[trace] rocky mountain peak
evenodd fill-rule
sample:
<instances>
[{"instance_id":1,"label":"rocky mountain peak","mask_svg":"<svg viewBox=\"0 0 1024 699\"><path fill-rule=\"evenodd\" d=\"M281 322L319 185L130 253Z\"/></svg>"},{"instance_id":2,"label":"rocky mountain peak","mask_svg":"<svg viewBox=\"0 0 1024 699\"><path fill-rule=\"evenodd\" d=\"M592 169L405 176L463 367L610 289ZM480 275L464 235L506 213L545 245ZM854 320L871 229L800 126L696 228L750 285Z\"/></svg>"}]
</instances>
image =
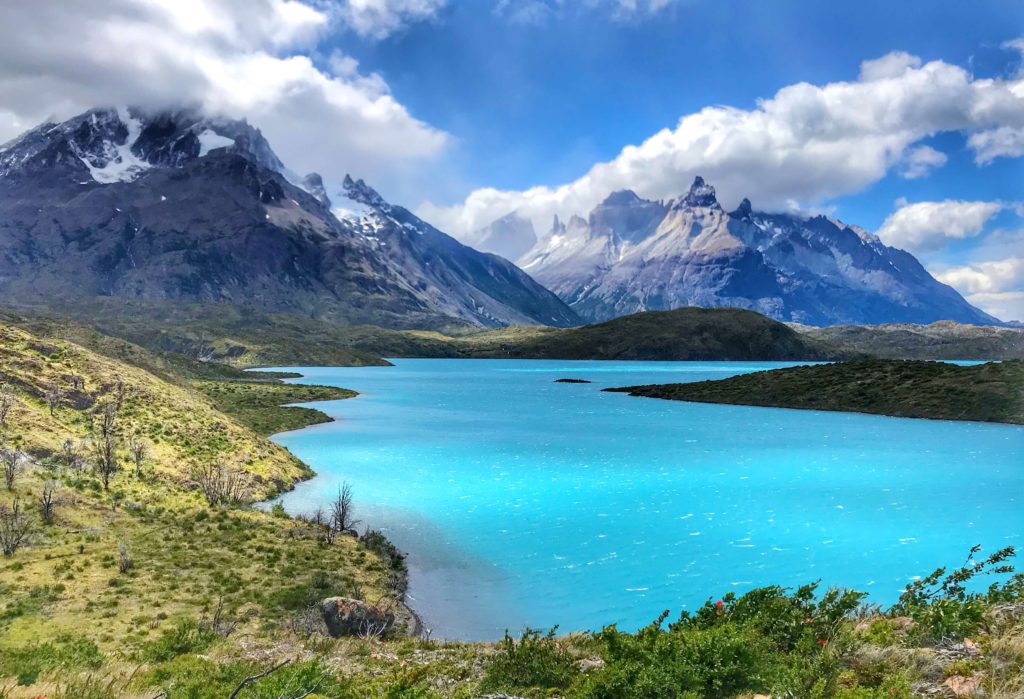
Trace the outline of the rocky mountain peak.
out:
<instances>
[{"instance_id":1,"label":"rocky mountain peak","mask_svg":"<svg viewBox=\"0 0 1024 699\"><path fill-rule=\"evenodd\" d=\"M358 203L377 209L386 209L388 206L387 202L371 187L365 183L363 179L354 180L350 175L346 174L343 183L343 191L346 197Z\"/></svg>"},{"instance_id":2,"label":"rocky mountain peak","mask_svg":"<svg viewBox=\"0 0 1024 699\"><path fill-rule=\"evenodd\" d=\"M744 198L735 211L731 212L730 216L739 219L746 219L752 214L752 205L749 199Z\"/></svg>"},{"instance_id":3,"label":"rocky mountain peak","mask_svg":"<svg viewBox=\"0 0 1024 699\"><path fill-rule=\"evenodd\" d=\"M704 179L700 176L696 176L688 192L681 200L681 205L691 208L714 208L719 207L714 187L706 183Z\"/></svg>"}]
</instances>

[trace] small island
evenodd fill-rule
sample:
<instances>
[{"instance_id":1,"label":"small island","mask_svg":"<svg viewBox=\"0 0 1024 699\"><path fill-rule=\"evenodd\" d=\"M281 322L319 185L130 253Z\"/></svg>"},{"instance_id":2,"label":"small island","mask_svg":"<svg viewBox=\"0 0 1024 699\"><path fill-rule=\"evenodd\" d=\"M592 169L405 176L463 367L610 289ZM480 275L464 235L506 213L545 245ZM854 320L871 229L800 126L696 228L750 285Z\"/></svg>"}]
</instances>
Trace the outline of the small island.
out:
<instances>
[{"instance_id":1,"label":"small island","mask_svg":"<svg viewBox=\"0 0 1024 699\"><path fill-rule=\"evenodd\" d=\"M866 413L904 417L1024 424L1024 360L966 366L930 361L860 360L856 361L778 369L701 382L637 386L603 389L638 396L695 402Z\"/></svg>"},{"instance_id":2,"label":"small island","mask_svg":"<svg viewBox=\"0 0 1024 699\"><path fill-rule=\"evenodd\" d=\"M588 384L593 382L583 379L569 378L560 378L555 380L555 383L580 384Z\"/></svg>"}]
</instances>

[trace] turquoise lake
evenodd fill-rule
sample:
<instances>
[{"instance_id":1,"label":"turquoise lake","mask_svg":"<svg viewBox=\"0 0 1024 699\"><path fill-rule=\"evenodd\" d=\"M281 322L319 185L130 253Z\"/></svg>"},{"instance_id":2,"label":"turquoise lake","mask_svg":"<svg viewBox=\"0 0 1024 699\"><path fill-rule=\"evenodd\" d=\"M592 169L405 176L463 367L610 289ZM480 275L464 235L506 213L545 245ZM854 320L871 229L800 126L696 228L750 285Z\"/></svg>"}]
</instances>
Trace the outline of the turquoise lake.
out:
<instances>
[{"instance_id":1,"label":"turquoise lake","mask_svg":"<svg viewBox=\"0 0 1024 699\"><path fill-rule=\"evenodd\" d=\"M600 392L610 386L712 379L787 365L776 363L398 359L392 368L297 368L305 382L341 386L360 391L359 398L314 404L338 420L274 437L319 473L280 499L290 513L306 512L331 500L343 480L353 486L360 519L384 531L410 556L411 602L435 637L482 640L527 627L594 630L612 622L630 630L649 623L664 610L691 609L709 599L767 584L797 585L814 580L866 590L873 602L892 603L907 582L942 565L959 565L972 545L981 544L985 551L1024 543L1024 427L907 419L851 414L682 403ZM556 378L583 378L591 384L555 384Z\"/></svg>"}]
</instances>

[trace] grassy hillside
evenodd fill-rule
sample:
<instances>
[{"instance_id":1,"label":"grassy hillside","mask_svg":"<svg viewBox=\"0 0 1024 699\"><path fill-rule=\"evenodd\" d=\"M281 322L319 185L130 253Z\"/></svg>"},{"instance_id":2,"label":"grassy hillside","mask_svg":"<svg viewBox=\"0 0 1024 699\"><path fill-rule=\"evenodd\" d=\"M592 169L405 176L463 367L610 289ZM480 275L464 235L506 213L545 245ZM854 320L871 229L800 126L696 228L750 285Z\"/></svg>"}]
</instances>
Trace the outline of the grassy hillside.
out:
<instances>
[{"instance_id":1,"label":"grassy hillside","mask_svg":"<svg viewBox=\"0 0 1024 699\"><path fill-rule=\"evenodd\" d=\"M637 386L605 390L627 392L631 395L687 401L822 410L859 412L906 417L986 421L1024 424L1024 360L962 367L940 362L883 360L863 360L830 364L787 368L741 375L721 380L674 384Z\"/></svg>"},{"instance_id":2,"label":"grassy hillside","mask_svg":"<svg viewBox=\"0 0 1024 699\"><path fill-rule=\"evenodd\" d=\"M867 325L847 325L820 328L796 325L791 326L806 337L880 358L942 360L999 360L1024 359L1024 329L966 325L948 321L941 321L927 325L899 324Z\"/></svg>"}]
</instances>

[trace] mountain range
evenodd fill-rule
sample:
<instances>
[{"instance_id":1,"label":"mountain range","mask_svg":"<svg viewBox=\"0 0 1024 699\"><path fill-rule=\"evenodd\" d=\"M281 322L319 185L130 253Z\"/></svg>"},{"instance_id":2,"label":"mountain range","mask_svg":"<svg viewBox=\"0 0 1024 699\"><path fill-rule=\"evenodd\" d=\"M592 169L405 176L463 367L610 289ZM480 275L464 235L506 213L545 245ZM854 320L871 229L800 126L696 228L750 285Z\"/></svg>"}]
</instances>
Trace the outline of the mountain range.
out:
<instances>
[{"instance_id":1,"label":"mountain range","mask_svg":"<svg viewBox=\"0 0 1024 699\"><path fill-rule=\"evenodd\" d=\"M588 321L597 322L632 313L689 306L746 308L780 320L819 326L841 323L928 323L939 320L986 325L1001 322L969 304L957 291L935 280L909 252L887 246L867 230L827 217L755 211L746 198L736 210L727 213L717 201L715 189L698 176L685 194L667 201L649 201L628 190L613 192L586 217L573 216L565 223L556 217L550 231L517 259L520 266ZM515 238L502 241L505 250L524 246L532 233L514 213L489 228L487 235L499 229ZM473 238L481 245L487 244L491 237L482 233Z\"/></svg>"},{"instance_id":2,"label":"mountain range","mask_svg":"<svg viewBox=\"0 0 1024 699\"><path fill-rule=\"evenodd\" d=\"M114 108L90 110L64 122L43 124L0 148L0 293L6 304L65 308L94 299L131 299L157 303L215 303L304 316L339 323L371 323L393 327L494 327L512 324L575 325L580 319L563 302L506 259L472 249L381 197L363 181L346 178L338 203L332 203L318 174L299 177L287 169L258 130L243 121L205 118L190 110L154 112Z\"/></svg>"}]
</instances>

